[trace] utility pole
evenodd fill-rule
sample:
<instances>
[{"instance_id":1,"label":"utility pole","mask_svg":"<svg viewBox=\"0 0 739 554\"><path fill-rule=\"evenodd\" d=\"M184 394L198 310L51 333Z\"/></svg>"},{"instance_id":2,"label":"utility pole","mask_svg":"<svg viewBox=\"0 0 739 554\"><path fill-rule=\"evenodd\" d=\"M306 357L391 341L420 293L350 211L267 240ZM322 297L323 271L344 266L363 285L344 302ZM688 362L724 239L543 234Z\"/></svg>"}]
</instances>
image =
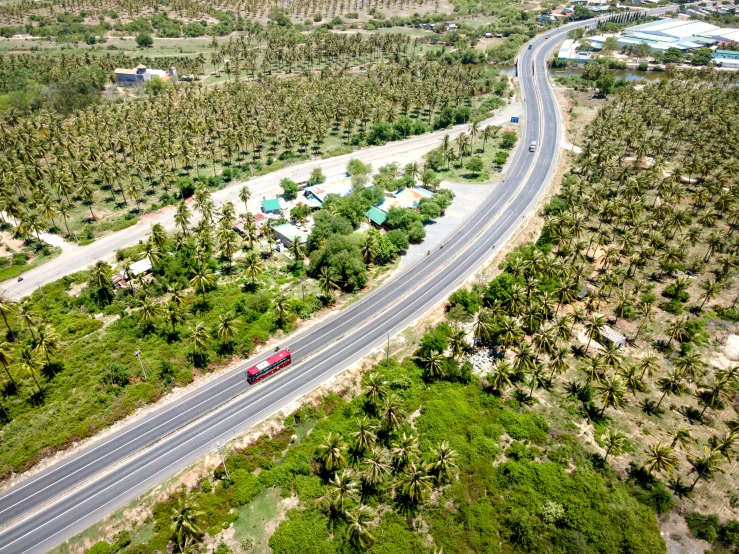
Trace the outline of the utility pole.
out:
<instances>
[{"instance_id":1,"label":"utility pole","mask_svg":"<svg viewBox=\"0 0 739 554\"><path fill-rule=\"evenodd\" d=\"M40 292L44 302L47 309L49 309L49 306L47 300L43 291L40 285L40 282L37 282L37 285L38 289Z\"/></svg>"},{"instance_id":2,"label":"utility pole","mask_svg":"<svg viewBox=\"0 0 739 554\"><path fill-rule=\"evenodd\" d=\"M227 468L225 460L220 443L216 443L216 448L217 448L222 461L223 466L226 476L227 479L230 479L230 475Z\"/></svg>"},{"instance_id":3,"label":"utility pole","mask_svg":"<svg viewBox=\"0 0 739 554\"><path fill-rule=\"evenodd\" d=\"M142 351L138 350L134 352L134 357L135 355L138 360L145 380L148 380L143 364L141 360L141 352Z\"/></svg>"}]
</instances>

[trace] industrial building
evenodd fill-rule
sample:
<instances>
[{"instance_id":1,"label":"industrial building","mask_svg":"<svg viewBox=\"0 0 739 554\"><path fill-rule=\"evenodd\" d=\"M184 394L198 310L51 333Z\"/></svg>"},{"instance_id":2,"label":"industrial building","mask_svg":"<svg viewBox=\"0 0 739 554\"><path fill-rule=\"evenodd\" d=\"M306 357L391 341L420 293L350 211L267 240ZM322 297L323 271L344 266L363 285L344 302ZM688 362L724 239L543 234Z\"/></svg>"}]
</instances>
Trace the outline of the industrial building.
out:
<instances>
[{"instance_id":1,"label":"industrial building","mask_svg":"<svg viewBox=\"0 0 739 554\"><path fill-rule=\"evenodd\" d=\"M143 86L154 77L158 77L164 81L168 81L171 78L176 77L176 70L173 66L167 71L154 69L150 69L145 65L142 64L133 69L117 68L114 71L117 81L118 86L129 87Z\"/></svg>"},{"instance_id":2,"label":"industrial building","mask_svg":"<svg viewBox=\"0 0 739 554\"><path fill-rule=\"evenodd\" d=\"M676 48L680 50L687 50L705 47L710 47L724 41L739 41L739 29L722 28L702 21L663 18L656 21L635 25L624 30L623 36L619 37L618 41L621 46L644 43L648 45L652 51L665 50Z\"/></svg>"}]
</instances>

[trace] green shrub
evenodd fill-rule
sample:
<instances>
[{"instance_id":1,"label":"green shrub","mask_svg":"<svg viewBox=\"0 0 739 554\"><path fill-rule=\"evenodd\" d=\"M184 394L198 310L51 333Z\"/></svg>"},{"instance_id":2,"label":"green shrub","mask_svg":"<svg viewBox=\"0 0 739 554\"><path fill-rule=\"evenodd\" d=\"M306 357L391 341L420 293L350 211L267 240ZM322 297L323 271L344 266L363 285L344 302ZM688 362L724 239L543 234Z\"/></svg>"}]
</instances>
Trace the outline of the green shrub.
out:
<instances>
[{"instance_id":1,"label":"green shrub","mask_svg":"<svg viewBox=\"0 0 739 554\"><path fill-rule=\"evenodd\" d=\"M261 486L259 478L243 469L240 469L233 471L231 478L236 490L236 495L235 499L236 505L243 505L249 503L261 490Z\"/></svg>"},{"instance_id":2,"label":"green shrub","mask_svg":"<svg viewBox=\"0 0 739 554\"><path fill-rule=\"evenodd\" d=\"M94 544L90 549L86 551L86 554L111 554L115 551L114 547L105 541L101 541Z\"/></svg>"},{"instance_id":3,"label":"green shrub","mask_svg":"<svg viewBox=\"0 0 739 554\"><path fill-rule=\"evenodd\" d=\"M269 540L269 545L272 550L273 554L329 554L336 550L335 543L329 540L329 519L319 512L294 509L289 511L287 519L282 522Z\"/></svg>"},{"instance_id":4,"label":"green shrub","mask_svg":"<svg viewBox=\"0 0 739 554\"><path fill-rule=\"evenodd\" d=\"M528 441L540 444L545 442L549 428L546 422L540 415L528 412L519 414L510 410L506 410L501 415L500 422L505 428L507 433L515 440Z\"/></svg>"},{"instance_id":5,"label":"green shrub","mask_svg":"<svg viewBox=\"0 0 739 554\"><path fill-rule=\"evenodd\" d=\"M685 520L693 536L706 541L712 543L717 539L720 528L720 521L717 515L713 514L707 515L701 514L697 512L693 512L685 515Z\"/></svg>"}]
</instances>

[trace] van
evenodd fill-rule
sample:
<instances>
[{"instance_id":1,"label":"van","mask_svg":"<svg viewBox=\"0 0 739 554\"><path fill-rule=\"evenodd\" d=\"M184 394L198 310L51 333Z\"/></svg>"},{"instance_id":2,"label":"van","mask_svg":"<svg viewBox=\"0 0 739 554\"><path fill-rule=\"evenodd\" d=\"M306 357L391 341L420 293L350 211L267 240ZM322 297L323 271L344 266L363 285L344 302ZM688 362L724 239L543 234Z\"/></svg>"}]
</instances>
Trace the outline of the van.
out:
<instances>
[{"instance_id":1,"label":"van","mask_svg":"<svg viewBox=\"0 0 739 554\"><path fill-rule=\"evenodd\" d=\"M537 141L532 141L530 145L529 150L530 152L534 152L536 149L537 145Z\"/></svg>"}]
</instances>

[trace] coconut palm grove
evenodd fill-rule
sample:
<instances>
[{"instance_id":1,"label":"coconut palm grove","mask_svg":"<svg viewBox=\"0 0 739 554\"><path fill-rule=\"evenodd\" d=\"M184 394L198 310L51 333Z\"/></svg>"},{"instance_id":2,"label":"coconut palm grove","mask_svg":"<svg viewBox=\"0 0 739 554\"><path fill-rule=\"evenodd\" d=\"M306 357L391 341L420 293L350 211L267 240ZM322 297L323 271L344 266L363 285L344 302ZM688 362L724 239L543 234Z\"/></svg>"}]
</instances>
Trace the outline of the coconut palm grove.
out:
<instances>
[{"instance_id":1,"label":"coconut palm grove","mask_svg":"<svg viewBox=\"0 0 739 554\"><path fill-rule=\"evenodd\" d=\"M0 281L16 278L62 252L64 241L79 248L170 208L176 229L153 224L149 238L18 300L0 294L0 478L5 489L21 475L187 386L193 387L288 338L381 285L442 224L459 197L494 180L519 145L516 126L480 126L500 108L520 101L516 80L495 65L515 59L520 46L558 23L535 23L540 8L505 2L218 2L13 2L0 5ZM730 71L669 67L652 81L618 82L608 97L560 86L557 92L570 108L568 125L583 125L577 153L565 156L538 210L506 251L426 316L318 392L133 502L52 551L59 554L399 553L594 554L739 553L739 490L737 483L739 360L739 145L736 76ZM368 165L353 157L345 168L352 190L306 206L297 190L330 182L318 166L304 184L282 178L276 217L254 212L250 179L293 165L351 153L440 130L439 143L420 163ZM115 70L140 66L176 70L128 90L116 80ZM414 185L428 195L412 207L395 204L378 224L367 213ZM215 192L236 186L240 203L214 201ZM584 123L571 114L578 102L595 107ZM284 226L304 230L304 240L279 238ZM466 130L454 140L442 135L460 124Z\"/></svg>"}]
</instances>

